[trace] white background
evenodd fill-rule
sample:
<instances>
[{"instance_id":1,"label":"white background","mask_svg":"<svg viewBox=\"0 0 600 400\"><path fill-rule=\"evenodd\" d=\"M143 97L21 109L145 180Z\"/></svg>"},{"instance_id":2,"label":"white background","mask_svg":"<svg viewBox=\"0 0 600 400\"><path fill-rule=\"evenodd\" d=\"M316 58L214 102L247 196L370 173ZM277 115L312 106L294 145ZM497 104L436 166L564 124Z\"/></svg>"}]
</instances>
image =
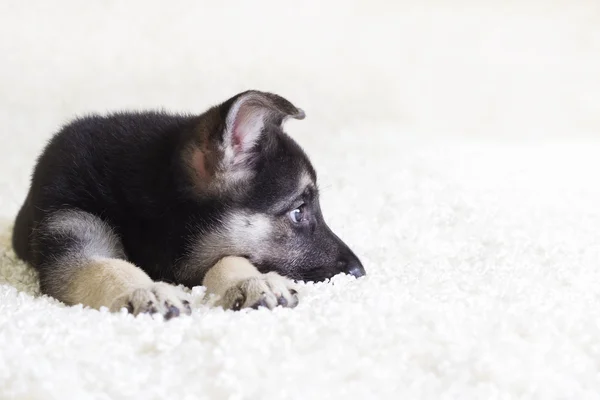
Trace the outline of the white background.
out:
<instances>
[{"instance_id":1,"label":"white background","mask_svg":"<svg viewBox=\"0 0 600 400\"><path fill-rule=\"evenodd\" d=\"M429 398L433 399L596 398L600 390L600 133L600 4L596 1L297 1L160 2L156 1L0 1L0 215L3 219L0 253L0 398L142 398ZM299 307L292 311L228 313L202 306L200 292L196 292L193 317L167 322L65 307L38 294L35 274L16 260L9 246L10 223L25 196L35 158L51 134L75 115L125 109L161 108L197 113L247 88L275 91L306 111L307 119L288 123L288 130L306 149L319 172L324 213L331 226L362 258L369 275L357 281L342 276L333 284L304 286Z\"/></svg>"}]
</instances>

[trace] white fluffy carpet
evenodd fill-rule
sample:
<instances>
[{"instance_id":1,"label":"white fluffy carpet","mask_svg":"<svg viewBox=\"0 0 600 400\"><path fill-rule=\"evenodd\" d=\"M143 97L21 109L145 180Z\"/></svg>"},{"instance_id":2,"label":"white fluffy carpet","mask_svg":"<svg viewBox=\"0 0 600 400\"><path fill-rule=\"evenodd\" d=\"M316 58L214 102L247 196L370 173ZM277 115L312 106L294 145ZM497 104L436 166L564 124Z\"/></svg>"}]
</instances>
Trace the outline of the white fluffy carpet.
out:
<instances>
[{"instance_id":1,"label":"white fluffy carpet","mask_svg":"<svg viewBox=\"0 0 600 400\"><path fill-rule=\"evenodd\" d=\"M63 1L4 1L0 1L0 230L0 399L509 399L592 399L600 393L600 9L597 2L450 2L318 1L298 2L247 2ZM288 130L307 150L319 172L325 217L364 261L369 275L359 281L340 275L330 283L302 286L300 306L293 310L226 312L205 305L202 288L194 288L194 315L170 321L65 306L39 294L34 272L16 260L10 246L10 225L25 195L34 159L54 130L76 114L125 108L158 108L198 112L248 87L277 92L307 111L307 120L289 122Z\"/></svg>"}]
</instances>

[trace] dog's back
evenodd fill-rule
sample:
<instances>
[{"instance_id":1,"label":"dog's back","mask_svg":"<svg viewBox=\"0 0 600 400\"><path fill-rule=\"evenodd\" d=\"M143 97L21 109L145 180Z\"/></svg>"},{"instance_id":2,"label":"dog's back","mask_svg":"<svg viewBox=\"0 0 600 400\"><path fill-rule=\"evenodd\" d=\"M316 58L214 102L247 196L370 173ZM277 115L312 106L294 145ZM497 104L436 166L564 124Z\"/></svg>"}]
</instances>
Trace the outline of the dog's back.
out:
<instances>
[{"instance_id":1,"label":"dog's back","mask_svg":"<svg viewBox=\"0 0 600 400\"><path fill-rule=\"evenodd\" d=\"M13 233L13 245L17 256L35 265L35 252L31 245L31 234L38 224L53 210L72 208L100 216L119 231L120 236L131 238L125 244L132 247L128 253L135 257L138 247L145 252L158 249L151 243L141 243L143 238L152 238L147 229L166 231L165 220L159 217L172 206L175 185L172 172L175 152L182 135L194 118L155 112L141 113L120 113L107 116L91 116L79 119L66 126L52 138L39 158L33 174L30 190L15 222ZM152 254L154 261L159 260L159 254Z\"/></svg>"}]
</instances>

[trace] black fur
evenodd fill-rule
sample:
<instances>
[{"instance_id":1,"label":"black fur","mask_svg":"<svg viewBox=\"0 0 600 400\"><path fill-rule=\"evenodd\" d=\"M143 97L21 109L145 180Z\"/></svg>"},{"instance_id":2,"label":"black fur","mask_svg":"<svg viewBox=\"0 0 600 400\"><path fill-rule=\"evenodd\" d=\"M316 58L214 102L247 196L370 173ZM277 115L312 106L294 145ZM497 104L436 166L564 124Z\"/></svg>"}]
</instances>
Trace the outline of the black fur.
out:
<instances>
[{"instance_id":1,"label":"black fur","mask_svg":"<svg viewBox=\"0 0 600 400\"><path fill-rule=\"evenodd\" d=\"M254 170L254 179L243 184L243 190L204 193L199 190L185 153L193 146L201 146L203 139L215 145L221 143L227 114L237 96L201 115L175 115L159 112L117 113L106 116L89 116L70 123L52 138L39 158L33 174L30 191L17 217L12 241L17 255L39 269L42 280L48 268L56 268L53 261L83 245L82 239L46 232L44 222L58 210L79 210L100 218L121 241L125 258L143 269L153 280L199 285L207 266L197 266L203 270L191 279L179 279L178 270L195 244L194 238L219 228L225 213L241 209L272 215L290 210L274 210L272 206L297 190L298 171L307 170L315 181L315 172L305 154L295 142L281 131L279 124L282 118L276 117L265 125L265 134L253 150L252 162L248 167ZM329 229L322 220L316 189L303 195L314 220L311 224L286 236L272 239L282 247L278 257L256 262L262 271L276 270L294 278L320 280L352 268L364 272L357 258ZM304 246L302 256L293 260L286 256L285 246ZM287 114L299 111L288 102L276 96L284 102L281 106ZM200 131L207 132L202 140ZM252 261L252 254L240 254L249 257Z\"/></svg>"},{"instance_id":2,"label":"black fur","mask_svg":"<svg viewBox=\"0 0 600 400\"><path fill-rule=\"evenodd\" d=\"M44 252L55 251L56 244L39 243L37 252L31 252L31 246L38 238L30 234L52 211L66 209L82 210L100 217L112 227L123 242L128 259L145 270L154 279L175 280L170 266L183 255L188 229L189 215L200 216L210 226L211 216L224 205L198 203L185 196L185 174L177 156L177 151L184 132L193 127L194 117L174 116L163 113L120 113L105 117L93 116L77 120L67 126L52 138L38 161L27 200L15 222L14 245L17 255L35 266L43 266Z\"/></svg>"}]
</instances>

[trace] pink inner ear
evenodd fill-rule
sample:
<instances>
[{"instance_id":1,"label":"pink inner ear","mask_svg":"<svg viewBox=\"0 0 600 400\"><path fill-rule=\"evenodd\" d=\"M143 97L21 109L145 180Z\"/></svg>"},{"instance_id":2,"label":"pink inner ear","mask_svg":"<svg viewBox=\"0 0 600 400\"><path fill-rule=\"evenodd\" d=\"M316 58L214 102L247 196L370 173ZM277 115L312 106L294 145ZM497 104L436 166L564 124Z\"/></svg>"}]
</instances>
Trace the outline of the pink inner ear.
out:
<instances>
[{"instance_id":1,"label":"pink inner ear","mask_svg":"<svg viewBox=\"0 0 600 400\"><path fill-rule=\"evenodd\" d=\"M236 155L250 149L255 142L261 132L263 123L262 124L263 115L258 108L243 103L238 109L232 128L231 144Z\"/></svg>"},{"instance_id":2,"label":"pink inner ear","mask_svg":"<svg viewBox=\"0 0 600 400\"><path fill-rule=\"evenodd\" d=\"M240 131L239 127L239 123L235 122L234 125L232 135L232 144L233 148L236 153L240 151L242 146L242 134Z\"/></svg>"}]
</instances>

